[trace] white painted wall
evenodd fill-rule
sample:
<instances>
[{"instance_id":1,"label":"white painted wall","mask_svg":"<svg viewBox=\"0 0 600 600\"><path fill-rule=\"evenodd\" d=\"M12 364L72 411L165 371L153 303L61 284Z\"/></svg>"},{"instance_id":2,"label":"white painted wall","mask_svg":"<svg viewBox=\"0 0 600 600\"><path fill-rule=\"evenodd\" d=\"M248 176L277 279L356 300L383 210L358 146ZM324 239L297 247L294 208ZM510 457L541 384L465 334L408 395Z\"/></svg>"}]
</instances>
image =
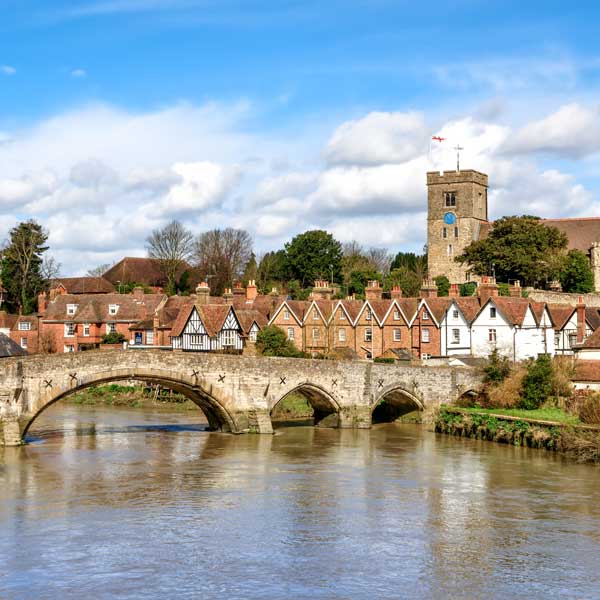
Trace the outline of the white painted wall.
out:
<instances>
[{"instance_id":1,"label":"white painted wall","mask_svg":"<svg viewBox=\"0 0 600 600\"><path fill-rule=\"evenodd\" d=\"M442 320L440 332L441 336L441 356L462 355L471 355L471 331L468 323L461 310L456 304L451 304ZM453 343L453 329L459 329L459 344ZM453 315L458 310L458 316Z\"/></svg>"},{"instance_id":2,"label":"white painted wall","mask_svg":"<svg viewBox=\"0 0 600 600\"><path fill-rule=\"evenodd\" d=\"M512 359L514 358L514 330L510 323L505 319L499 310L496 311L496 318L491 317L490 308L495 305L490 301L485 306L473 322L471 326L472 354L477 357L486 357L496 348L499 353ZM489 329L496 329L496 344L489 342Z\"/></svg>"}]
</instances>

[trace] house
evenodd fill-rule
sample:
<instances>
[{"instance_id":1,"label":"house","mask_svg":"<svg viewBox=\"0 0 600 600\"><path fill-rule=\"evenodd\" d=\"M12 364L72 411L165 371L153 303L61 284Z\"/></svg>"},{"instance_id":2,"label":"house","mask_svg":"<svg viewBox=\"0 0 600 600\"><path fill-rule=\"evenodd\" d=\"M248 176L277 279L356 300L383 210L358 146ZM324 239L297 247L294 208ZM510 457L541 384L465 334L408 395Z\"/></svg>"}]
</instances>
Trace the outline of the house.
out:
<instances>
[{"instance_id":1,"label":"house","mask_svg":"<svg viewBox=\"0 0 600 600\"><path fill-rule=\"evenodd\" d=\"M85 276L81 277L59 278L52 280L50 287L51 292L62 294L98 294L113 293L116 291L114 285L109 281L103 277L91 277Z\"/></svg>"},{"instance_id":2,"label":"house","mask_svg":"<svg viewBox=\"0 0 600 600\"><path fill-rule=\"evenodd\" d=\"M565 305L548 304L547 306L554 325L555 337L555 350L557 354L566 355L573 354L576 345L580 344L592 334L600 325L600 313L598 309L586 307L581 296L576 307Z\"/></svg>"},{"instance_id":3,"label":"house","mask_svg":"<svg viewBox=\"0 0 600 600\"><path fill-rule=\"evenodd\" d=\"M0 310L0 333L5 335L10 336L10 332L18 317L16 315L8 314L5 310Z\"/></svg>"},{"instance_id":4,"label":"house","mask_svg":"<svg viewBox=\"0 0 600 600\"><path fill-rule=\"evenodd\" d=\"M46 350L42 346L40 338L40 324L38 315L19 315L15 320L10 331L10 335L11 339L30 354Z\"/></svg>"},{"instance_id":5,"label":"house","mask_svg":"<svg viewBox=\"0 0 600 600\"><path fill-rule=\"evenodd\" d=\"M27 350L18 344L8 336L4 333L0 333L0 358L6 358L14 356L20 356L27 355Z\"/></svg>"}]
</instances>

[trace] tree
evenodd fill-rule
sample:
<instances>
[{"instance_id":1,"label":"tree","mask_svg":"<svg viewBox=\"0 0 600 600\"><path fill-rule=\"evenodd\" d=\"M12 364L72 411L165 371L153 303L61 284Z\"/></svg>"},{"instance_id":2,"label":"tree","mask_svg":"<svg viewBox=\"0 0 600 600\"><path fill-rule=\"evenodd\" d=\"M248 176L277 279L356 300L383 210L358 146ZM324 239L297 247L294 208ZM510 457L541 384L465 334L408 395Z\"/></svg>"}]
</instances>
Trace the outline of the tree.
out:
<instances>
[{"instance_id":1,"label":"tree","mask_svg":"<svg viewBox=\"0 0 600 600\"><path fill-rule=\"evenodd\" d=\"M394 258L390 266L391 271L392 270L400 268L405 268L416 273L420 281L424 279L427 273L427 253L420 255L410 252L411 253L399 252Z\"/></svg>"},{"instance_id":2,"label":"tree","mask_svg":"<svg viewBox=\"0 0 600 600\"><path fill-rule=\"evenodd\" d=\"M258 267L256 259L254 252L252 251L249 259L245 266L243 275L242 279L245 284L250 280L256 280L258 272Z\"/></svg>"},{"instance_id":3,"label":"tree","mask_svg":"<svg viewBox=\"0 0 600 600\"><path fill-rule=\"evenodd\" d=\"M500 354L496 348L489 355L486 365L483 367L484 379L484 383L494 385L498 385L504 381L511 373L511 363L508 357Z\"/></svg>"},{"instance_id":4,"label":"tree","mask_svg":"<svg viewBox=\"0 0 600 600\"><path fill-rule=\"evenodd\" d=\"M473 282L467 282L459 285L459 293L461 297L469 297L474 296L477 289L477 285Z\"/></svg>"},{"instance_id":5,"label":"tree","mask_svg":"<svg viewBox=\"0 0 600 600\"><path fill-rule=\"evenodd\" d=\"M417 273L406 267L400 267L392 270L384 279L384 291L390 291L392 287L398 285L402 290L404 296L409 297L418 297L421 288L422 280Z\"/></svg>"},{"instance_id":6,"label":"tree","mask_svg":"<svg viewBox=\"0 0 600 600\"><path fill-rule=\"evenodd\" d=\"M460 263L469 264L476 274L485 275L495 272L497 279L507 281L513 279L522 281L526 285L534 285L547 282L557 278L560 259L567 245L567 237L556 228L544 225L539 218L531 216L511 216L502 218L496 221L487 238L475 241L465 248L462 254L455 259Z\"/></svg>"},{"instance_id":7,"label":"tree","mask_svg":"<svg viewBox=\"0 0 600 600\"><path fill-rule=\"evenodd\" d=\"M10 231L9 241L2 254L1 273L0 278L7 292L7 304L13 309L18 310L19 314L30 314L35 309L38 295L44 288L46 283L42 273L43 255L49 247L45 244L49 235L34 219L19 224Z\"/></svg>"},{"instance_id":8,"label":"tree","mask_svg":"<svg viewBox=\"0 0 600 600\"><path fill-rule=\"evenodd\" d=\"M89 277L101 277L112 267L114 263L104 263L88 270L86 274Z\"/></svg>"},{"instance_id":9,"label":"tree","mask_svg":"<svg viewBox=\"0 0 600 600\"><path fill-rule=\"evenodd\" d=\"M582 252L573 248L567 254L564 266L560 275L560 280L562 287L565 292L578 293L588 293L594 290L594 278L590 263L586 255Z\"/></svg>"},{"instance_id":10,"label":"tree","mask_svg":"<svg viewBox=\"0 0 600 600\"><path fill-rule=\"evenodd\" d=\"M40 271L44 280L45 280L47 284L53 280L59 277L61 267L61 263L57 262L54 257L49 256L45 256L43 259Z\"/></svg>"},{"instance_id":11,"label":"tree","mask_svg":"<svg viewBox=\"0 0 600 600\"><path fill-rule=\"evenodd\" d=\"M364 298L365 290L368 280L379 280L381 275L371 268L366 270L354 271L351 273L347 287L348 294L355 294Z\"/></svg>"},{"instance_id":12,"label":"tree","mask_svg":"<svg viewBox=\"0 0 600 600\"><path fill-rule=\"evenodd\" d=\"M310 285L317 279L322 278L328 280L333 277L334 281L341 282L341 271L342 245L329 233L322 230L311 230L298 235L285 245L287 271L290 279L298 279L303 287Z\"/></svg>"},{"instance_id":13,"label":"tree","mask_svg":"<svg viewBox=\"0 0 600 600\"><path fill-rule=\"evenodd\" d=\"M146 240L148 256L158 260L162 271L167 281L166 292L173 295L176 291L177 277L185 267L193 252L193 234L177 221L174 220L161 229L154 230Z\"/></svg>"},{"instance_id":14,"label":"tree","mask_svg":"<svg viewBox=\"0 0 600 600\"><path fill-rule=\"evenodd\" d=\"M370 248L367 252L366 257L374 270L379 273L385 274L389 273L392 258L387 249L379 248Z\"/></svg>"},{"instance_id":15,"label":"tree","mask_svg":"<svg viewBox=\"0 0 600 600\"><path fill-rule=\"evenodd\" d=\"M235 280L242 278L244 270L252 255L253 240L247 231L232 228L216 229L200 234L196 240L195 245L194 257L198 268L203 277L207 277L211 288L215 294L221 295L225 288L232 285Z\"/></svg>"},{"instance_id":16,"label":"tree","mask_svg":"<svg viewBox=\"0 0 600 600\"><path fill-rule=\"evenodd\" d=\"M352 273L361 271L372 270L372 265L369 259L365 254L362 246L355 241L344 244L343 249L343 254L341 264L343 283L347 286L349 285Z\"/></svg>"},{"instance_id":17,"label":"tree","mask_svg":"<svg viewBox=\"0 0 600 600\"><path fill-rule=\"evenodd\" d=\"M552 361L549 355L539 355L537 359L529 361L527 365L527 371L522 381L521 388L521 399L518 407L528 410L538 409L550 396L555 386L555 379Z\"/></svg>"},{"instance_id":18,"label":"tree","mask_svg":"<svg viewBox=\"0 0 600 600\"><path fill-rule=\"evenodd\" d=\"M437 294L441 297L445 297L449 296L450 284L448 277L444 275L441 275L434 278L434 281L437 287Z\"/></svg>"},{"instance_id":19,"label":"tree","mask_svg":"<svg viewBox=\"0 0 600 600\"><path fill-rule=\"evenodd\" d=\"M257 286L263 293L268 293L273 285L279 285L287 279L286 272L286 258L284 249L274 252L267 252L261 259L259 263L257 275Z\"/></svg>"},{"instance_id":20,"label":"tree","mask_svg":"<svg viewBox=\"0 0 600 600\"><path fill-rule=\"evenodd\" d=\"M257 349L262 355L267 356L299 357L304 355L295 346L292 341L288 339L284 331L275 325L269 325L258 332L256 345Z\"/></svg>"}]
</instances>

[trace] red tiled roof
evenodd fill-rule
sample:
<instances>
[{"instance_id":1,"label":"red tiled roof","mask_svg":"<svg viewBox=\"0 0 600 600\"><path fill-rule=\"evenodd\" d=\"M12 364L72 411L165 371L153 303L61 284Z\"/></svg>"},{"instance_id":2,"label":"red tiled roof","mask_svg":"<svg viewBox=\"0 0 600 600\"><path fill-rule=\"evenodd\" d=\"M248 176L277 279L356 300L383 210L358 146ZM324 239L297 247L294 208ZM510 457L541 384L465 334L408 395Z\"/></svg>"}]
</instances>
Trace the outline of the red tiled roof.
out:
<instances>
[{"instance_id":1,"label":"red tiled roof","mask_svg":"<svg viewBox=\"0 0 600 600\"><path fill-rule=\"evenodd\" d=\"M110 293L115 292L115 289L111 282L103 277L73 277L69 278L61 278L53 280L51 287L55 287L58 285L62 285L69 294L87 294Z\"/></svg>"},{"instance_id":2,"label":"red tiled roof","mask_svg":"<svg viewBox=\"0 0 600 600\"><path fill-rule=\"evenodd\" d=\"M166 283L166 279L160 265L160 261L152 258L136 257L125 257L101 276L114 285L129 283L139 283L154 287L161 287ZM184 265L179 271L177 275L179 278L183 272L187 270L195 277L193 270L189 265Z\"/></svg>"},{"instance_id":3,"label":"red tiled roof","mask_svg":"<svg viewBox=\"0 0 600 600\"><path fill-rule=\"evenodd\" d=\"M541 223L557 228L568 237L568 249L577 249L585 253L589 252L593 242L600 241L600 217L590 217L586 218L545 219Z\"/></svg>"},{"instance_id":4,"label":"red tiled roof","mask_svg":"<svg viewBox=\"0 0 600 600\"><path fill-rule=\"evenodd\" d=\"M252 309L236 309L236 314L244 332L247 336L252 326L255 321L259 328L262 329L267 325L268 321L266 316L258 310Z\"/></svg>"},{"instance_id":5,"label":"red tiled roof","mask_svg":"<svg viewBox=\"0 0 600 600\"><path fill-rule=\"evenodd\" d=\"M575 374L573 378L573 381L600 382L600 360L577 360L575 363Z\"/></svg>"},{"instance_id":6,"label":"red tiled roof","mask_svg":"<svg viewBox=\"0 0 600 600\"><path fill-rule=\"evenodd\" d=\"M399 298L398 302L402 309L405 315L409 322L413 319L417 311L420 299L416 298Z\"/></svg>"},{"instance_id":7,"label":"red tiled roof","mask_svg":"<svg viewBox=\"0 0 600 600\"><path fill-rule=\"evenodd\" d=\"M585 340L581 346L581 348L588 349L600 349L600 328L598 328Z\"/></svg>"},{"instance_id":8,"label":"red tiled roof","mask_svg":"<svg viewBox=\"0 0 600 600\"><path fill-rule=\"evenodd\" d=\"M468 323L470 323L474 320L478 313L480 309L480 299L477 297L459 297L455 299L458 306Z\"/></svg>"},{"instance_id":9,"label":"red tiled roof","mask_svg":"<svg viewBox=\"0 0 600 600\"><path fill-rule=\"evenodd\" d=\"M381 300L373 300L369 302L379 322L379 323L383 323L383 320L387 313L393 301L389 299L383 299Z\"/></svg>"},{"instance_id":10,"label":"red tiled roof","mask_svg":"<svg viewBox=\"0 0 600 600\"><path fill-rule=\"evenodd\" d=\"M342 300L341 303L350 317L353 323L358 316L363 305L363 302L359 300Z\"/></svg>"},{"instance_id":11,"label":"red tiled roof","mask_svg":"<svg viewBox=\"0 0 600 600\"><path fill-rule=\"evenodd\" d=\"M11 328L16 322L19 316L17 315L10 314L2 310L0 313L0 328Z\"/></svg>"},{"instance_id":12,"label":"red tiled roof","mask_svg":"<svg viewBox=\"0 0 600 600\"><path fill-rule=\"evenodd\" d=\"M586 321L595 332L600 326L600 312L598 308L590 307L585 308Z\"/></svg>"},{"instance_id":13,"label":"red tiled roof","mask_svg":"<svg viewBox=\"0 0 600 600\"><path fill-rule=\"evenodd\" d=\"M530 303L528 299L524 298L500 297L493 297L492 299L494 303L507 320L513 325L521 326L527 313Z\"/></svg>"},{"instance_id":14,"label":"red tiled roof","mask_svg":"<svg viewBox=\"0 0 600 600\"><path fill-rule=\"evenodd\" d=\"M567 305L553 304L546 304L553 323L555 329L559 330L563 328L569 320L576 309L575 307Z\"/></svg>"},{"instance_id":15,"label":"red tiled roof","mask_svg":"<svg viewBox=\"0 0 600 600\"><path fill-rule=\"evenodd\" d=\"M426 305L438 324L443 318L452 302L452 299L448 297L434 297L432 298L427 298L424 300Z\"/></svg>"}]
</instances>

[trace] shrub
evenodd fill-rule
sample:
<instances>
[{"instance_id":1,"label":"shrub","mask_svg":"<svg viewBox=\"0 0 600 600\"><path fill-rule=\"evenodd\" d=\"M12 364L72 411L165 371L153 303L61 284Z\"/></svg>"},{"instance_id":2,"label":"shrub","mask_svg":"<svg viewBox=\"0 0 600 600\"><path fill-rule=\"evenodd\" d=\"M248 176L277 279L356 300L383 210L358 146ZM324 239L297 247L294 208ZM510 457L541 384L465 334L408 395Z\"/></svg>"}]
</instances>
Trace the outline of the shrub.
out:
<instances>
[{"instance_id":1,"label":"shrub","mask_svg":"<svg viewBox=\"0 0 600 600\"><path fill-rule=\"evenodd\" d=\"M537 359L529 361L526 366L527 371L522 381L521 398L518 407L528 410L538 409L552 394L554 387L554 371L550 355L540 355Z\"/></svg>"},{"instance_id":2,"label":"shrub","mask_svg":"<svg viewBox=\"0 0 600 600\"><path fill-rule=\"evenodd\" d=\"M487 405L491 408L513 408L519 405L521 398L522 382L527 370L524 366L518 365L512 369L510 375L501 382L495 385L488 387L487 394Z\"/></svg>"},{"instance_id":3,"label":"shrub","mask_svg":"<svg viewBox=\"0 0 600 600\"><path fill-rule=\"evenodd\" d=\"M102 336L102 344L118 344L123 343L126 339L123 334L116 332L112 332L114 333L109 333Z\"/></svg>"},{"instance_id":4,"label":"shrub","mask_svg":"<svg viewBox=\"0 0 600 600\"><path fill-rule=\"evenodd\" d=\"M568 410L579 418L582 423L593 425L600 425L600 393L586 390L578 390L570 399L568 403Z\"/></svg>"},{"instance_id":5,"label":"shrub","mask_svg":"<svg viewBox=\"0 0 600 600\"><path fill-rule=\"evenodd\" d=\"M484 383L493 385L497 385L501 383L510 375L511 369L511 364L509 358L500 354L497 349L494 349L488 358L487 364L483 367L484 377Z\"/></svg>"},{"instance_id":6,"label":"shrub","mask_svg":"<svg viewBox=\"0 0 600 600\"><path fill-rule=\"evenodd\" d=\"M459 292L461 297L467 297L474 296L477 288L476 284L473 282L468 282L460 285Z\"/></svg>"},{"instance_id":7,"label":"shrub","mask_svg":"<svg viewBox=\"0 0 600 600\"><path fill-rule=\"evenodd\" d=\"M288 340L284 331L275 325L270 325L258 332L257 336L256 347L259 353L265 356L296 357L302 357L306 355L297 349L291 340Z\"/></svg>"},{"instance_id":8,"label":"shrub","mask_svg":"<svg viewBox=\"0 0 600 600\"><path fill-rule=\"evenodd\" d=\"M394 364L395 360L394 358L388 357L378 357L374 358L374 363L377 363Z\"/></svg>"}]
</instances>

